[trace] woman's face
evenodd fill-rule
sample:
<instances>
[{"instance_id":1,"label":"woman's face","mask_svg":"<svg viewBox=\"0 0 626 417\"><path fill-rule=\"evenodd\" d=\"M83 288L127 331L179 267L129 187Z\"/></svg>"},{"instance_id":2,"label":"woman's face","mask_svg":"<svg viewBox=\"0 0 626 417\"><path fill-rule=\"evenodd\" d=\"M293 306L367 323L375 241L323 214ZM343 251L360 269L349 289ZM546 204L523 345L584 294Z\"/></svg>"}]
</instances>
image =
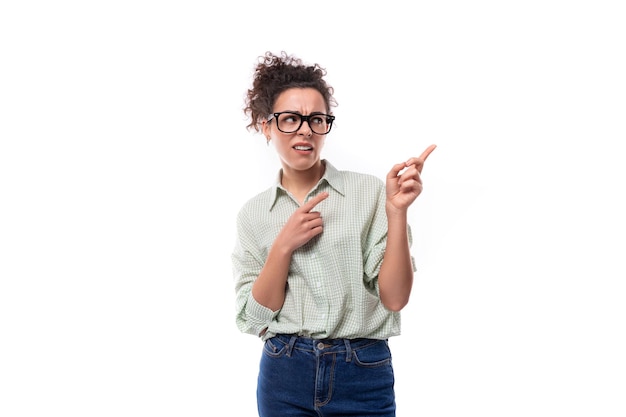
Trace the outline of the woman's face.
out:
<instances>
[{"instance_id":1,"label":"woman's face","mask_svg":"<svg viewBox=\"0 0 626 417\"><path fill-rule=\"evenodd\" d=\"M275 146L285 172L305 171L319 166L321 154L326 135L313 132L310 126L305 120L295 132L285 133L278 129L278 121L275 117L268 121L263 122L263 133ZM291 112L306 116L313 114L326 114L326 107L324 99L321 93L314 88L291 88L281 93L275 102L273 112ZM297 127L297 116L283 115L280 126L282 130L291 130L289 123L296 122L293 127ZM308 121L312 124L316 124L319 118Z\"/></svg>"}]
</instances>

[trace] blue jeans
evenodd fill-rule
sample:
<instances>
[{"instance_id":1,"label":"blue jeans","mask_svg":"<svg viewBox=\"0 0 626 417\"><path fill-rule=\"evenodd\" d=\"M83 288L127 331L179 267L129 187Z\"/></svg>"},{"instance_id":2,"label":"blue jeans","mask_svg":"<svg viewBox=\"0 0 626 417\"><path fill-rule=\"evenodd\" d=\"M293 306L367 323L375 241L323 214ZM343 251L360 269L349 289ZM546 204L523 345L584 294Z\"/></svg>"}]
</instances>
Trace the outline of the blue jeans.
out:
<instances>
[{"instance_id":1,"label":"blue jeans","mask_svg":"<svg viewBox=\"0 0 626 417\"><path fill-rule=\"evenodd\" d=\"M395 417L394 375L389 347L386 340L362 339L331 339L319 340L289 335L278 335L265 341L260 364L257 389L257 403L260 417L303 416L320 417L343 416L376 416Z\"/></svg>"}]
</instances>

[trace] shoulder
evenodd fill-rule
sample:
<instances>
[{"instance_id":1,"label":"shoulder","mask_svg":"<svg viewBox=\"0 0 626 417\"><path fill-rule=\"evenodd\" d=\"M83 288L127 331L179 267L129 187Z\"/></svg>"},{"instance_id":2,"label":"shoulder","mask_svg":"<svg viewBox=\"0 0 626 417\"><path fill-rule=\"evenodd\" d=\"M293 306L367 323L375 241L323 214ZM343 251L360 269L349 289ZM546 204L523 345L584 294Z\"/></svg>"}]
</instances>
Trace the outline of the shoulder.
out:
<instances>
[{"instance_id":1,"label":"shoulder","mask_svg":"<svg viewBox=\"0 0 626 417\"><path fill-rule=\"evenodd\" d=\"M343 170L345 171L340 171L340 174L344 176L348 180L358 183L367 183L372 184L383 185L383 181L378 177L374 175L370 174L352 171L347 171Z\"/></svg>"},{"instance_id":2,"label":"shoulder","mask_svg":"<svg viewBox=\"0 0 626 417\"><path fill-rule=\"evenodd\" d=\"M326 162L328 171L327 179L331 185L335 186L339 190L345 189L345 193L360 192L364 189L368 191L368 193L379 193L384 188L384 184L383 180L376 176L369 174L347 170L338 170L328 162Z\"/></svg>"},{"instance_id":3,"label":"shoulder","mask_svg":"<svg viewBox=\"0 0 626 417\"><path fill-rule=\"evenodd\" d=\"M384 188L384 182L379 178L371 174L369 174L351 171L339 171L339 173L343 178L347 193L357 193L361 195L378 195Z\"/></svg>"}]
</instances>

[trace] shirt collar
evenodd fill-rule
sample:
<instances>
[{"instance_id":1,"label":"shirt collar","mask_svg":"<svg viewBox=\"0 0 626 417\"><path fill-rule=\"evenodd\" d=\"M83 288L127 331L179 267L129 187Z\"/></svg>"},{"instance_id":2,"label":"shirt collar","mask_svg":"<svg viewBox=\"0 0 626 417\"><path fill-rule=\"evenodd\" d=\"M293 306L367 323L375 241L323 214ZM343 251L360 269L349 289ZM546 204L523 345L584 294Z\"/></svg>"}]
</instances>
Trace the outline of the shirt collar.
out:
<instances>
[{"instance_id":1,"label":"shirt collar","mask_svg":"<svg viewBox=\"0 0 626 417\"><path fill-rule=\"evenodd\" d=\"M313 189L318 188L322 183L326 183L341 195L345 195L345 185L344 180L340 172L328 161L324 159L322 162L325 166L325 171L322 177ZM286 190L281 186L282 169L279 171L269 197L268 209L271 210L280 194L286 194Z\"/></svg>"}]
</instances>

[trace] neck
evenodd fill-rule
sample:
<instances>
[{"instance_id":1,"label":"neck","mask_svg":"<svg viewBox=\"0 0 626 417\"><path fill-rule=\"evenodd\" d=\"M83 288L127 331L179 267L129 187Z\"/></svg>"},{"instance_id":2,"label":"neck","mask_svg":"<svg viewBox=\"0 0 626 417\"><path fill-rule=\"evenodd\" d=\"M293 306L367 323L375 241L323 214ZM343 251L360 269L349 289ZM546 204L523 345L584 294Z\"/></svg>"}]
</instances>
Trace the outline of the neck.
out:
<instances>
[{"instance_id":1,"label":"neck","mask_svg":"<svg viewBox=\"0 0 626 417\"><path fill-rule=\"evenodd\" d=\"M323 175L325 170L325 165L320 161L309 169L304 171L293 170L282 168L281 185L296 197L301 202L303 202L304 198L312 188L316 185Z\"/></svg>"}]
</instances>

